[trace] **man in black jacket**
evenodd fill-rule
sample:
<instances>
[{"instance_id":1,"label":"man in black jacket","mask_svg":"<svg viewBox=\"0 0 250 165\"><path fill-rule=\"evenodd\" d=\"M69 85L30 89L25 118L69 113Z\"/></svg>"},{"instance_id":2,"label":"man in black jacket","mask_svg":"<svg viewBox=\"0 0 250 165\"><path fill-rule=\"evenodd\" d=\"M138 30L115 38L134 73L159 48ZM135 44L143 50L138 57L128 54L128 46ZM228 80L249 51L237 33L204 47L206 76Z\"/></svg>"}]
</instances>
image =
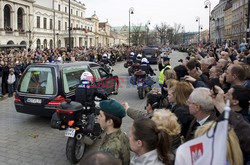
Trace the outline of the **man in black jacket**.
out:
<instances>
[{"instance_id":1,"label":"man in black jacket","mask_svg":"<svg viewBox=\"0 0 250 165\"><path fill-rule=\"evenodd\" d=\"M86 71L87 72L82 73L81 78L81 82L78 86L75 93L75 101L80 103L85 107L91 107L92 111L95 107L95 103L94 101L96 96L104 100L108 99L107 98L107 93L101 88L96 87L93 81L93 76L90 72Z\"/></svg>"},{"instance_id":2,"label":"man in black jacket","mask_svg":"<svg viewBox=\"0 0 250 165\"><path fill-rule=\"evenodd\" d=\"M0 99L3 95L2 94L2 85L3 71L3 61L0 61Z\"/></svg>"}]
</instances>

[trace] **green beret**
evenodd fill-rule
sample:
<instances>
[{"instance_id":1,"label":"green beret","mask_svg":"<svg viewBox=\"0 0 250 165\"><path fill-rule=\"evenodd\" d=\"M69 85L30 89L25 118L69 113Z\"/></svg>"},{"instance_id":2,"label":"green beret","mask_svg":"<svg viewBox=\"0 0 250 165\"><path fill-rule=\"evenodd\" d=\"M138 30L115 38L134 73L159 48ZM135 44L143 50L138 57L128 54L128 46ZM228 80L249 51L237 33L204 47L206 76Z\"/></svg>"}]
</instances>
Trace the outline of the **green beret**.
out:
<instances>
[{"instance_id":1,"label":"green beret","mask_svg":"<svg viewBox=\"0 0 250 165\"><path fill-rule=\"evenodd\" d=\"M125 117L126 113L124 108L120 103L115 100L105 100L100 102L100 107L102 111L108 114L112 115L116 117L122 118Z\"/></svg>"}]
</instances>

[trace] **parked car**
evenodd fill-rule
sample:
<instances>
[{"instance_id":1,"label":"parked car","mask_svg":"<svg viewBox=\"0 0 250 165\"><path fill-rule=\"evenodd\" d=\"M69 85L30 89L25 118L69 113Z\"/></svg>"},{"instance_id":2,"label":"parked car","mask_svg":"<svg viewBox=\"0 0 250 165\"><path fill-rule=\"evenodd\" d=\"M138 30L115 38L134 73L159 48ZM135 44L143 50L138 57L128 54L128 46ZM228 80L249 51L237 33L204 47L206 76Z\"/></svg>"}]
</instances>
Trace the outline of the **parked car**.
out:
<instances>
[{"instance_id":1,"label":"parked car","mask_svg":"<svg viewBox=\"0 0 250 165\"><path fill-rule=\"evenodd\" d=\"M151 64L156 64L158 60L158 57L159 53L158 48L154 48L146 47L148 48L144 48L143 51L143 56L146 57Z\"/></svg>"},{"instance_id":2,"label":"parked car","mask_svg":"<svg viewBox=\"0 0 250 165\"><path fill-rule=\"evenodd\" d=\"M95 83L97 87L104 88L108 94L118 93L118 77L111 74L107 73L107 71L98 64L91 62L72 62L74 63L35 64L29 65L25 70L19 82L15 97L15 101L14 102L17 112L35 115L51 117L60 104L68 98L75 101L75 90L80 81L81 74L85 71L90 71L95 77Z\"/></svg>"}]
</instances>

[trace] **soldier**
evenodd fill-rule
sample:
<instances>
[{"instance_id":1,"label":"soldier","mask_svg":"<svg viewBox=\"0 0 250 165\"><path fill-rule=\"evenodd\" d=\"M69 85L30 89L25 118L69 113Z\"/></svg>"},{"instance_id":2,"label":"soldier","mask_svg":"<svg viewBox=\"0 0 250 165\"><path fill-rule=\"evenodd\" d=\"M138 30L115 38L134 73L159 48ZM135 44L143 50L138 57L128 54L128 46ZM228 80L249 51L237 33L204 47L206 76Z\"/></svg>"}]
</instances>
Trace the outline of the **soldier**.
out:
<instances>
[{"instance_id":1,"label":"soldier","mask_svg":"<svg viewBox=\"0 0 250 165\"><path fill-rule=\"evenodd\" d=\"M130 161L130 154L129 141L127 135L123 132L122 132L120 128L122 123L122 118L125 117L126 113L124 107L118 102L114 100L106 100L100 102L100 106L101 110L99 115L98 118L100 125L105 132L105 135L103 140L99 149L101 151L107 152L111 154L116 158L120 159L121 160L123 165L129 165Z\"/></svg>"}]
</instances>

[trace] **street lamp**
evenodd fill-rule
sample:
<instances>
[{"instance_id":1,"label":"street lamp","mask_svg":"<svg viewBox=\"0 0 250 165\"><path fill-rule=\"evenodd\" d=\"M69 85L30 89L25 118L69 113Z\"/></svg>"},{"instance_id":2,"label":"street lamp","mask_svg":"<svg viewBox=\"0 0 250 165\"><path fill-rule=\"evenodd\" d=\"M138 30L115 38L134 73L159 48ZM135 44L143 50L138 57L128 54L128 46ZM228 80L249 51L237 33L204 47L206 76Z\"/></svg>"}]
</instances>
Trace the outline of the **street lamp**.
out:
<instances>
[{"instance_id":1,"label":"street lamp","mask_svg":"<svg viewBox=\"0 0 250 165\"><path fill-rule=\"evenodd\" d=\"M210 27L211 13L211 2L208 0L206 0L204 3L206 9L209 8L209 39L208 39L210 43Z\"/></svg>"},{"instance_id":2,"label":"street lamp","mask_svg":"<svg viewBox=\"0 0 250 165\"><path fill-rule=\"evenodd\" d=\"M200 41L200 17L197 16L196 18L196 22L198 22L198 44Z\"/></svg>"},{"instance_id":3,"label":"street lamp","mask_svg":"<svg viewBox=\"0 0 250 165\"><path fill-rule=\"evenodd\" d=\"M130 45L130 14L134 14L134 9L135 8L131 7L129 9L129 47Z\"/></svg>"},{"instance_id":4,"label":"street lamp","mask_svg":"<svg viewBox=\"0 0 250 165\"><path fill-rule=\"evenodd\" d=\"M151 24L149 20L146 25L147 30L146 28L147 31L147 46L149 43L149 27L147 27Z\"/></svg>"},{"instance_id":5,"label":"street lamp","mask_svg":"<svg viewBox=\"0 0 250 165\"><path fill-rule=\"evenodd\" d=\"M68 0L69 6L69 20L68 18L69 24L68 32L69 34L69 49L67 50L71 51L71 11L70 0Z\"/></svg>"},{"instance_id":6,"label":"street lamp","mask_svg":"<svg viewBox=\"0 0 250 165\"><path fill-rule=\"evenodd\" d=\"M182 26L182 44L185 44L185 40L184 36L185 32L185 28L186 27Z\"/></svg>"}]
</instances>

